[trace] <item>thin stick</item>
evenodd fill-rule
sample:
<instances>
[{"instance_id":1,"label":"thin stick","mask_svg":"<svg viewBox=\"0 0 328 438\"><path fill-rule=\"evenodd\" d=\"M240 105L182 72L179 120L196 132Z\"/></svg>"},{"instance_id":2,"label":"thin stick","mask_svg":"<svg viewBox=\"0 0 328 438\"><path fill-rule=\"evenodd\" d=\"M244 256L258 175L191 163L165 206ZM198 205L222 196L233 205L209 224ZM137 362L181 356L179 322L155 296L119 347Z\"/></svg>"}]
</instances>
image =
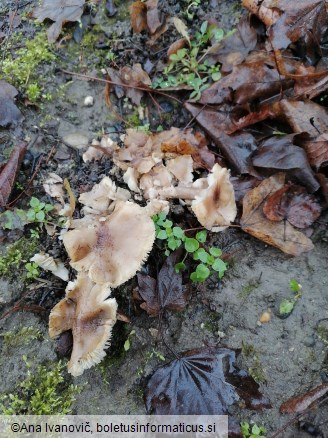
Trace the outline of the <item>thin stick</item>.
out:
<instances>
[{"instance_id":1,"label":"thin stick","mask_svg":"<svg viewBox=\"0 0 328 438\"><path fill-rule=\"evenodd\" d=\"M105 83L109 83L115 85L127 88L136 89L147 92L159 94L172 99L181 104L182 104L182 101L181 101L177 98L170 95L162 91L156 90L158 89L151 89L147 87L143 87L126 84L120 83L113 81L99 78L92 76L82 74L60 69L61 72L67 74L79 77L86 79L92 80Z\"/></svg>"}]
</instances>

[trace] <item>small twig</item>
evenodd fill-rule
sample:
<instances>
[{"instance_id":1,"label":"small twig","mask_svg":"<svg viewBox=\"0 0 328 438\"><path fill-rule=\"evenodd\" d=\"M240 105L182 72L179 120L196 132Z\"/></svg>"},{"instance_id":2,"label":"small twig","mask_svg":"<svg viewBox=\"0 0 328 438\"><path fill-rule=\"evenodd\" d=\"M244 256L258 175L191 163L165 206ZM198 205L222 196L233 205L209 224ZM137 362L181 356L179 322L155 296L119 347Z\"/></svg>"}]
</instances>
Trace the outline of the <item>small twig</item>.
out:
<instances>
[{"instance_id":1,"label":"small twig","mask_svg":"<svg viewBox=\"0 0 328 438\"><path fill-rule=\"evenodd\" d=\"M83 74L60 69L62 73L71 75L79 77L86 79L97 81L99 82L108 83L126 88L136 89L150 93L154 93L159 94L172 99L181 104L183 103L177 98L168 94L163 91L160 91L156 89L152 89L148 87L144 87L126 84L120 83L113 81Z\"/></svg>"}]
</instances>

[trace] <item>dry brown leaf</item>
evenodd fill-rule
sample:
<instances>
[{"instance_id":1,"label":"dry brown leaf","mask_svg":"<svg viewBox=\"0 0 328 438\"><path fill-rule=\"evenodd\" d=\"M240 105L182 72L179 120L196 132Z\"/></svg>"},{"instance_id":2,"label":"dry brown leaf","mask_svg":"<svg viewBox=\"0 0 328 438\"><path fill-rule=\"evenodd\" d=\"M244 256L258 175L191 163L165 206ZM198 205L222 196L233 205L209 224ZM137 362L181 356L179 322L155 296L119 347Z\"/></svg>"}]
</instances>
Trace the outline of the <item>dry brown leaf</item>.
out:
<instances>
[{"instance_id":1,"label":"dry brown leaf","mask_svg":"<svg viewBox=\"0 0 328 438\"><path fill-rule=\"evenodd\" d=\"M143 31L143 30L147 30L147 7L145 3L141 1L136 1L129 6L130 13L131 25L132 28L134 33L139 33Z\"/></svg>"},{"instance_id":2,"label":"dry brown leaf","mask_svg":"<svg viewBox=\"0 0 328 438\"><path fill-rule=\"evenodd\" d=\"M186 38L182 38L178 40L171 44L167 52L167 56L169 57L173 54L176 54L178 50L179 50L185 47L187 43L187 42Z\"/></svg>"},{"instance_id":3,"label":"dry brown leaf","mask_svg":"<svg viewBox=\"0 0 328 438\"><path fill-rule=\"evenodd\" d=\"M183 38L187 40L189 44L190 47L191 45L191 44L187 26L186 25L182 20L177 17L173 17L173 22L178 32L181 34Z\"/></svg>"},{"instance_id":4,"label":"dry brown leaf","mask_svg":"<svg viewBox=\"0 0 328 438\"><path fill-rule=\"evenodd\" d=\"M286 253L295 256L299 255L314 248L312 241L299 231L295 230L295 228L286 221L280 222L273 222L267 219L263 212L263 206L266 199L272 194L284 186L285 176L283 173L279 173L265 180L258 186L246 194L243 201L243 215L241 219L241 228L246 232L270 245L274 246Z\"/></svg>"},{"instance_id":5,"label":"dry brown leaf","mask_svg":"<svg viewBox=\"0 0 328 438\"><path fill-rule=\"evenodd\" d=\"M307 154L308 159L311 165L317 169L317 170L323 167L328 165L328 130L314 139L304 143L304 148Z\"/></svg>"},{"instance_id":6,"label":"dry brown leaf","mask_svg":"<svg viewBox=\"0 0 328 438\"><path fill-rule=\"evenodd\" d=\"M17 145L14 148L7 163L3 168L0 174L0 207L4 207L8 200L12 190L13 186L15 180L25 153L26 149L26 142L22 142Z\"/></svg>"},{"instance_id":7,"label":"dry brown leaf","mask_svg":"<svg viewBox=\"0 0 328 438\"><path fill-rule=\"evenodd\" d=\"M150 34L152 35L158 32L163 24L165 23L164 17L160 10L158 8L158 0L149 0L146 2L147 10L147 24Z\"/></svg>"},{"instance_id":8,"label":"dry brown leaf","mask_svg":"<svg viewBox=\"0 0 328 438\"><path fill-rule=\"evenodd\" d=\"M81 17L83 12L83 7L86 0L43 0L41 6L35 8L33 12L33 16L42 22L46 19L49 19L55 22L48 28L47 33L49 43L54 43L58 37L62 29L62 27L65 23L70 22L78 21Z\"/></svg>"}]
</instances>

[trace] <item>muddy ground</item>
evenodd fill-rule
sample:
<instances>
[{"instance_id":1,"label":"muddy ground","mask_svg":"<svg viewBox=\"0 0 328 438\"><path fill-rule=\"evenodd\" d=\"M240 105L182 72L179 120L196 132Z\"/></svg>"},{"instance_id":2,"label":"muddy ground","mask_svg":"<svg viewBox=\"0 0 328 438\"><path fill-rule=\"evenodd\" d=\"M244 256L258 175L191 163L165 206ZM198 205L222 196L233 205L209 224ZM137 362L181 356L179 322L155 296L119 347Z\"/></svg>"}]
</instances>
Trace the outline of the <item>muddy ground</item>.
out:
<instances>
[{"instance_id":1,"label":"muddy ground","mask_svg":"<svg viewBox=\"0 0 328 438\"><path fill-rule=\"evenodd\" d=\"M164 336L177 352L207 345L221 345L242 349L239 366L249 370L259 382L263 393L270 398L273 408L262 412L249 411L237 406L233 409L238 420L254 421L268 429L268 438L290 418L278 413L281 402L296 394L304 392L322 382L322 372L327 371L327 347L318 330L318 326L328 318L327 287L328 248L327 215L322 215L314 230L312 237L315 243L315 250L296 258L292 258L235 229L212 236L213 242L231 255L229 269L220 285L210 279L205 285L193 287L191 302L182 313L166 315ZM54 149L49 162L41 166L31 194L41 199L45 196L41 184L48 172L55 172L68 179L76 195L89 189L113 168L109 161L99 164L83 164L79 151L64 144L65 135L73 132L83 135L90 141L103 133L111 133L116 140L127 126L123 123L133 111L127 104L114 98L112 111L106 106L103 94L104 84L79 79L62 73L58 69L77 70L85 74L92 74L104 64L106 51L85 47L71 40L57 49L58 55L55 62L43 66L40 75L45 89L54 96L52 102L44 102L38 106L20 106L25 118L23 125L13 129L0 130L2 162L6 151L19 140L36 141L30 148L21 177L23 182L29 179L34 170L33 165L35 158ZM172 357L158 337L158 322L137 308L130 295L137 282L133 280L113 292L122 310L131 320L130 324L118 322L114 330L113 343L105 360L76 379L66 376L68 382L84 385L73 407L73 414L144 414L143 391L148 377L162 363L159 353L168 361ZM0 393L14 391L16 382L25 377L27 370L22 358L24 354L33 365L58 360L55 341L49 339L47 332L47 313L64 294L65 283L58 280L40 289L23 283L20 279L1 277L0 282L1 314L6 313L27 290L32 287L32 302L43 305L46 311L42 313L13 312L0 321L0 332L16 332L27 326L37 327L43 335L23 345L8 347L0 336ZM129 47L135 48L124 56L124 63L155 61L157 56L144 46L145 36L132 36L125 1L116 17L110 19L103 14L103 4L98 10L95 20L99 37L111 35L124 42L117 43L117 50L122 52ZM145 102L149 109L149 123L153 131L159 123L165 128L172 126L184 127L191 117L168 99L160 98L160 103L165 103L161 121L150 100ZM237 1L220 1L212 13L227 31L234 26L242 12ZM281 300L293 296L288 286L292 277L302 285L302 295L290 316L285 319L279 318L277 309ZM328 436L328 424L323 424L328 416L327 406L322 405L308 414L305 419L316 425ZM57 242L44 234L40 242L40 248L64 259L65 253ZM23 41L35 32L35 23L27 17L19 28ZM296 423L280 435L286 438L310 436L298 429ZM166 2L167 9L173 13L181 13L182 2ZM199 19L204 19L211 8L207 1L198 10ZM260 315L267 310L271 313L271 320L264 325L259 322ZM0 8L2 18L12 6L13 2L3 1ZM88 108L83 105L85 96L94 96L94 105ZM131 331L135 331L130 340L130 349L124 352L123 345ZM33 8L32 1L18 11L27 13ZM3 254L9 240L4 240L1 245ZM115 172L118 183L121 184L121 176ZM74 25L65 32L72 35ZM178 214L175 217L178 223L183 218ZM45 275L45 279L53 282L53 277ZM116 117L114 112L121 114L121 119Z\"/></svg>"}]
</instances>

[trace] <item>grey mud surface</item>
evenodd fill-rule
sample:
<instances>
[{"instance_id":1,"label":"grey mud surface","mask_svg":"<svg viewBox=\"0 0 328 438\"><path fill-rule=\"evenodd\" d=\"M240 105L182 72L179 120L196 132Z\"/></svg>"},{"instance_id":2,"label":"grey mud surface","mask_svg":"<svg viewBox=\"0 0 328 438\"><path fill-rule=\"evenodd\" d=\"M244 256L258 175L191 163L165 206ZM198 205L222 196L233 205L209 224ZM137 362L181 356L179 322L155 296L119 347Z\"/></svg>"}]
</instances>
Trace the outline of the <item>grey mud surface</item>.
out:
<instances>
[{"instance_id":1,"label":"grey mud surface","mask_svg":"<svg viewBox=\"0 0 328 438\"><path fill-rule=\"evenodd\" d=\"M327 347L318 334L318 324L328 317L328 249L327 216L322 215L313 235L316 249L298 258L292 258L238 231L230 230L214 236L212 242L234 254L231 265L220 287L210 280L202 287L194 288L190 303L184 311L178 314L167 313L164 333L166 341L178 351L209 345L221 345L244 350L238 360L238 365L258 376L262 392L271 399L273 408L260 412L250 411L238 406L233 407L239 421L253 421L268 428L268 437L291 418L279 414L279 405L293 395L305 392L321 383L320 372L327 368ZM85 372L81 377L73 379L67 374L67 382L85 386L73 407L73 414L144 414L143 392L148 376L164 362L157 358L159 352L169 361L172 357L158 337L158 322L136 308L131 298L131 293L136 284L133 280L113 292L124 312L132 319L130 324L118 323L113 336L113 345L108 355L101 364ZM70 177L72 187L77 190L78 177L71 175L81 171L76 163L76 151L64 145L62 139L66 133L77 132L87 137L89 141L101 132L111 132L114 120L103 99L103 85L72 78L62 94L42 109L23 108L25 119L24 126L13 131L1 132L15 143L16 139L40 137L32 151L47 151L55 144L57 158L39 173L39 182L51 171ZM21 356L25 355L34 365L58 360L55 342L47 336L47 316L24 312L14 312L0 321L0 333L17 330L29 326L39 328L43 337L14 348L8 348L0 335L0 393L14 391L16 383L24 378L28 372ZM9 309L24 291L19 279L12 282L0 278L0 309L3 313ZM293 297L288 284L293 277L302 285L302 295L290 316L283 320L276 315L280 300ZM236 12L232 13L232 2L219 2L218 16L225 28L232 27L236 20ZM309 413L304 419L318 425L328 419L328 407L323 405ZM49 76L48 86L51 92L66 81L62 75L55 75L50 66L46 66L44 74ZM90 185L100 180L107 170L94 168L91 164L85 183ZM281 436L285 438L309 437L292 425ZM122 32L122 36L130 34L128 22L111 20L111 25ZM64 294L65 283L60 288L51 292L54 305ZM90 94L96 99L92 108L83 107L83 99ZM271 320L265 324L258 323L263 311L271 311ZM133 329L130 349L126 353L123 348L124 341ZM43 196L41 189L37 188L33 195ZM320 427L328 435L328 423ZM72 59L71 69L77 61ZM91 66L87 72L92 73Z\"/></svg>"}]
</instances>

